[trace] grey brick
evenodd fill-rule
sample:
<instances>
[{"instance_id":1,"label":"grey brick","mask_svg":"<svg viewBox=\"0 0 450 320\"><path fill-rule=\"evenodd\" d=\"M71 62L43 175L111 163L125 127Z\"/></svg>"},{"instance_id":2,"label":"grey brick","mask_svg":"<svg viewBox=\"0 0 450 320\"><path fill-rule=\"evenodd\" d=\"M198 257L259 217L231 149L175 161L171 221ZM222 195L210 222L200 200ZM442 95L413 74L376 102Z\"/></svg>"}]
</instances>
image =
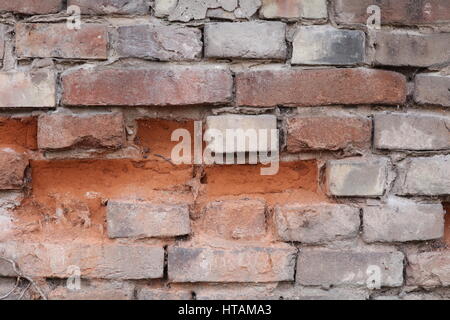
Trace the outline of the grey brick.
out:
<instances>
[{"instance_id":1,"label":"grey brick","mask_svg":"<svg viewBox=\"0 0 450 320\"><path fill-rule=\"evenodd\" d=\"M326 0L288 0L290 1L282 0L262 0L262 6L260 12L260 16L265 19L287 19L291 20L306 19L326 19L328 14L327 11L327 4Z\"/></svg>"},{"instance_id":2,"label":"grey brick","mask_svg":"<svg viewBox=\"0 0 450 320\"><path fill-rule=\"evenodd\" d=\"M418 74L415 79L415 84L414 99L416 103L423 104L438 105L448 107L450 107L450 76L446 76L437 74Z\"/></svg>"},{"instance_id":3,"label":"grey brick","mask_svg":"<svg viewBox=\"0 0 450 320\"><path fill-rule=\"evenodd\" d=\"M75 5L80 7L82 14L102 15L103 14L145 14L149 12L149 6L147 0L94 0L68 0L68 6Z\"/></svg>"},{"instance_id":4,"label":"grey brick","mask_svg":"<svg viewBox=\"0 0 450 320\"><path fill-rule=\"evenodd\" d=\"M80 289L73 290L69 289L65 286L60 286L50 291L48 295L48 300L132 300L134 293L134 285L126 282L110 281L107 282L103 281L90 281L86 284L83 280L80 285Z\"/></svg>"},{"instance_id":5,"label":"grey brick","mask_svg":"<svg viewBox=\"0 0 450 320\"><path fill-rule=\"evenodd\" d=\"M406 270L407 278L407 284L411 285L424 286L422 287L450 286L450 270L448 266L450 265L450 255L449 251L436 251L434 252L429 252L415 253L408 255L408 265Z\"/></svg>"}]
</instances>

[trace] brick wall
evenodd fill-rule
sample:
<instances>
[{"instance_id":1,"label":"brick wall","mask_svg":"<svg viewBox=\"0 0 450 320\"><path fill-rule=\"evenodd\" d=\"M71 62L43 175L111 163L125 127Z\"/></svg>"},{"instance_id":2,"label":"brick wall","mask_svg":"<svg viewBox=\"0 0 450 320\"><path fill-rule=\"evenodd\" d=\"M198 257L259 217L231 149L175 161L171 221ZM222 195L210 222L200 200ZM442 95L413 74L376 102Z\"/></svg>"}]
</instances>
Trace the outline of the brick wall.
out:
<instances>
[{"instance_id":1,"label":"brick wall","mask_svg":"<svg viewBox=\"0 0 450 320\"><path fill-rule=\"evenodd\" d=\"M450 222L450 1L380 0L153 0L0 0L0 284L0 295L10 299L357 299L450 299ZM227 129L279 130L265 145L224 146L201 138L207 132L226 133ZM172 139L175 131L190 137L184 146L211 151L211 157L229 155L224 161L208 162L196 152L182 152L182 162L173 157L181 136ZM77 19L66 12L67 7L81 9L81 29L65 23ZM24 279L15 289L17 273L11 263L36 283L30 287ZM280 163L263 162L262 154L279 155ZM379 8L382 25L367 23ZM234 154L245 156L237 163Z\"/></svg>"}]
</instances>

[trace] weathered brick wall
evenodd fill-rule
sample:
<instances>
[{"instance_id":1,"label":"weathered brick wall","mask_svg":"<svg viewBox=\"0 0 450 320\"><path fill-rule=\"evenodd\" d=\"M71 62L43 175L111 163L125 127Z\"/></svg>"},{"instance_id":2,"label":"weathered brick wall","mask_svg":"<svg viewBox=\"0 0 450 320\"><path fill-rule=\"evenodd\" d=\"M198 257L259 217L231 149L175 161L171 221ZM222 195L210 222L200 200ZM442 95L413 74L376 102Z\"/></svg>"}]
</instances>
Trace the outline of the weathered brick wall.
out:
<instances>
[{"instance_id":1,"label":"weathered brick wall","mask_svg":"<svg viewBox=\"0 0 450 320\"><path fill-rule=\"evenodd\" d=\"M449 0L101 0L0 0L0 298L96 299L450 299L450 220L444 217L450 210L450 4ZM213 129L224 134L227 129L279 129L267 150L281 153L276 174L261 175L268 163L205 163L195 154L183 154L193 163L178 163L172 154L179 142L171 139L177 128L192 135L187 146L205 147L198 130ZM260 145L222 148L212 142L211 149L217 155L264 151ZM81 28L69 28L66 19L76 19L66 11L71 5L81 9ZM370 5L379 6L382 25L370 24ZM33 286L23 279L15 289L17 271L35 281Z\"/></svg>"}]
</instances>

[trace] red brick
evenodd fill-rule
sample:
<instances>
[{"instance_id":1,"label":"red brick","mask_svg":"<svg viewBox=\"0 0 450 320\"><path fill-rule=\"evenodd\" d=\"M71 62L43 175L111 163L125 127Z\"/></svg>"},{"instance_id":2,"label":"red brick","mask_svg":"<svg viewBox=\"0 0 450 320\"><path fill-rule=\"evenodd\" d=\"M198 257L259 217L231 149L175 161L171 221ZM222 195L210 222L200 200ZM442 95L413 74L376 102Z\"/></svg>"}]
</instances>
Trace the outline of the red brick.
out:
<instances>
[{"instance_id":1,"label":"red brick","mask_svg":"<svg viewBox=\"0 0 450 320\"><path fill-rule=\"evenodd\" d=\"M26 14L30 15L37 14L45 14L56 13L60 11L63 6L63 0L4 0L0 0L0 12L5 11Z\"/></svg>"},{"instance_id":2,"label":"red brick","mask_svg":"<svg viewBox=\"0 0 450 320\"><path fill-rule=\"evenodd\" d=\"M75 147L88 148L120 148L125 142L125 133L123 117L121 113L113 113L111 114L103 114L79 116L62 114L48 114L40 116L38 122L38 146L42 149L66 149Z\"/></svg>"},{"instance_id":3,"label":"red brick","mask_svg":"<svg viewBox=\"0 0 450 320\"><path fill-rule=\"evenodd\" d=\"M67 28L66 24L21 23L16 25L16 51L19 57L46 57L63 58L86 59L106 59L108 54L107 48L108 42L107 27L97 24L82 24L81 29L77 30L72 30Z\"/></svg>"},{"instance_id":4,"label":"red brick","mask_svg":"<svg viewBox=\"0 0 450 320\"><path fill-rule=\"evenodd\" d=\"M121 69L102 69L78 70L66 73L62 76L63 88L63 104L71 106L82 105L100 106L115 105L119 106L186 105L217 104L230 102L232 88L232 78L230 72L225 67L195 66L188 67L184 66L156 66L151 68Z\"/></svg>"},{"instance_id":5,"label":"red brick","mask_svg":"<svg viewBox=\"0 0 450 320\"><path fill-rule=\"evenodd\" d=\"M372 125L370 120L366 118L354 117L340 117L328 116L306 117L298 116L287 119L287 150L291 153L314 150L339 150L351 147L358 148L365 148L370 147L372 131Z\"/></svg>"},{"instance_id":6,"label":"red brick","mask_svg":"<svg viewBox=\"0 0 450 320\"><path fill-rule=\"evenodd\" d=\"M236 75L236 85L237 105L242 106L250 106L271 107L279 105L290 106L312 106L345 104L349 105L368 104L382 104L393 105L405 103L406 97L406 78L401 74L389 71L375 70L359 68L355 69L325 69L317 70L283 69L266 70L241 72Z\"/></svg>"},{"instance_id":7,"label":"red brick","mask_svg":"<svg viewBox=\"0 0 450 320\"><path fill-rule=\"evenodd\" d=\"M0 151L0 190L4 190L21 189L24 183L24 178L25 170L29 164L27 156L23 153L17 152L10 148L2 148Z\"/></svg>"},{"instance_id":8,"label":"red brick","mask_svg":"<svg viewBox=\"0 0 450 320\"><path fill-rule=\"evenodd\" d=\"M382 24L403 24L408 25L423 24L446 23L450 21L450 6L448 0L429 0L425 1L411 0L380 0L376 1L370 0L335 0L336 22L350 24L366 24L367 20L370 15L367 12L367 8L371 5L376 5L380 7L381 11L381 20Z\"/></svg>"}]
</instances>

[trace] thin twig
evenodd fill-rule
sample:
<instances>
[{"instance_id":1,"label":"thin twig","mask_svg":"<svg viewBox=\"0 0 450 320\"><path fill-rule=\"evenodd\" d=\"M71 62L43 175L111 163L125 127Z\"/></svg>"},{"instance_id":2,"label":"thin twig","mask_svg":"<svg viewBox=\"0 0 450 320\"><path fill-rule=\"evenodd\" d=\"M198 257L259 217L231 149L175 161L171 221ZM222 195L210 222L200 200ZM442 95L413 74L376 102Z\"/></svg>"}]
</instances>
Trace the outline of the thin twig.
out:
<instances>
[{"instance_id":1,"label":"thin twig","mask_svg":"<svg viewBox=\"0 0 450 320\"><path fill-rule=\"evenodd\" d=\"M2 296L0 296L0 300L3 300L7 298L19 287L20 277L17 277L15 285L13 289L8 292L8 293Z\"/></svg>"}]
</instances>

